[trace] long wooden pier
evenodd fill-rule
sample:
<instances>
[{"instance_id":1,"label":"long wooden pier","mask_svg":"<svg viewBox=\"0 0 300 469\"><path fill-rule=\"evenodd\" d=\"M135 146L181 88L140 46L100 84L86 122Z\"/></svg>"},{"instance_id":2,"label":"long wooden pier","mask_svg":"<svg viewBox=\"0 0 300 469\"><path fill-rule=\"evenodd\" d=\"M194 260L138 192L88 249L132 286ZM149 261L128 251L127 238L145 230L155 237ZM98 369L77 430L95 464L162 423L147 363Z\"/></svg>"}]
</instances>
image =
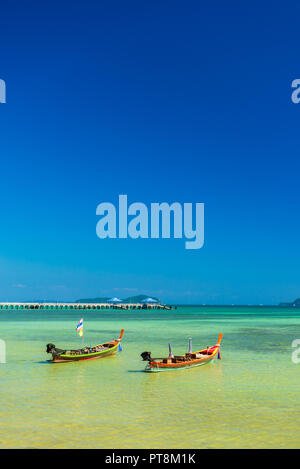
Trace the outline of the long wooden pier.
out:
<instances>
[{"instance_id":1,"label":"long wooden pier","mask_svg":"<svg viewBox=\"0 0 300 469\"><path fill-rule=\"evenodd\" d=\"M112 309L119 309L123 310L136 309L159 309L168 310L172 309L172 306L162 305L163 304L141 303L83 303L41 302L42 303L34 302L0 302L0 310L8 310L31 309L52 309L69 310L73 309L78 310L84 310L91 309L95 310Z\"/></svg>"}]
</instances>

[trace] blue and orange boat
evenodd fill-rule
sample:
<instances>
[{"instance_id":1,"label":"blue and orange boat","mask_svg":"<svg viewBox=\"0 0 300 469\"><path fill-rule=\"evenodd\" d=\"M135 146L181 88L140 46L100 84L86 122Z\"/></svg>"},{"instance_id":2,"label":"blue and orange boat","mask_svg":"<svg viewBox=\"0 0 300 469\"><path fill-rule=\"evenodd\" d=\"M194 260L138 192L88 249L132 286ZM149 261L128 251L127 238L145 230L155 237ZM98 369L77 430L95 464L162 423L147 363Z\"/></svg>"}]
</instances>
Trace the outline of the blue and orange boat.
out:
<instances>
[{"instance_id":1,"label":"blue and orange boat","mask_svg":"<svg viewBox=\"0 0 300 469\"><path fill-rule=\"evenodd\" d=\"M218 340L216 345L194 352L191 351L191 338L189 341L189 352L183 355L175 356L172 353L171 346L169 343L169 356L165 358L151 358L151 352L144 352L141 354L143 361L149 361L144 371L147 372L155 372L184 369L201 366L213 361L216 357L221 358L220 351L220 346L223 334L219 334Z\"/></svg>"}]
</instances>

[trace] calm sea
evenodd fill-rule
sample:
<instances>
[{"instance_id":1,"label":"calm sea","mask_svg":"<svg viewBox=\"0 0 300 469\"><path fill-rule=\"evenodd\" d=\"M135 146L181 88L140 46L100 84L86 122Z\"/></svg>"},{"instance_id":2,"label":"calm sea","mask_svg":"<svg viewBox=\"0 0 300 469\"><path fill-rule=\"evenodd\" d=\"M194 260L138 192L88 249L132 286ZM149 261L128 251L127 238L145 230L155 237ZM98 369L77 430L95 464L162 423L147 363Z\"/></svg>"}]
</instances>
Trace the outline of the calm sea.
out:
<instances>
[{"instance_id":1,"label":"calm sea","mask_svg":"<svg viewBox=\"0 0 300 469\"><path fill-rule=\"evenodd\" d=\"M193 306L165 312L155 311L0 311L1 329L0 338L6 341L8 363L0 365L1 407L0 448L6 448L281 448L300 448L300 365L292 362L292 341L300 336L300 311L295 309L240 307L199 307ZM157 356L168 354L168 340L172 345L174 353L179 354L187 351L189 335L193 337L193 349L215 344L220 331L224 334L221 351L222 359L203 367L185 370L153 374L142 373L145 363L140 360L140 353L146 350ZM80 347L81 341L74 330L82 313L84 318L85 345L107 341L118 336L121 328L125 329L122 352L115 357L78 363L52 364L46 361L49 357L45 352L45 345L50 341L58 347Z\"/></svg>"}]
</instances>

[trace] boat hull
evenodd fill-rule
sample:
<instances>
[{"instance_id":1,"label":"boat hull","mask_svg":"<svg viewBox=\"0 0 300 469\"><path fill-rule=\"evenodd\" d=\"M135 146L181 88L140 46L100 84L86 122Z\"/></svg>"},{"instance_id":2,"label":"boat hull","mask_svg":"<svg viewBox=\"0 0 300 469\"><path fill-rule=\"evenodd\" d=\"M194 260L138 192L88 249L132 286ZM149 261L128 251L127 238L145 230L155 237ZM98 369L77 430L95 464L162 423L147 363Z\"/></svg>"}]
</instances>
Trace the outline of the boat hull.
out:
<instances>
[{"instance_id":1,"label":"boat hull","mask_svg":"<svg viewBox=\"0 0 300 469\"><path fill-rule=\"evenodd\" d=\"M219 334L218 340L217 344L211 347L208 347L205 349L187 353L185 355L175 356L171 355L171 349L169 357L163 358L151 358L151 352L143 352L141 355L143 359L149 361L144 371L150 373L165 371L171 371L182 370L190 368L202 366L211 362L216 358L221 358L219 349L223 334Z\"/></svg>"},{"instance_id":2,"label":"boat hull","mask_svg":"<svg viewBox=\"0 0 300 469\"><path fill-rule=\"evenodd\" d=\"M202 366L211 362L216 358L216 354L212 354L214 355L203 359L188 361L189 362L177 363L167 364L151 362L147 365L144 371L147 372L153 372L170 371L183 370L189 368L197 367Z\"/></svg>"},{"instance_id":3,"label":"boat hull","mask_svg":"<svg viewBox=\"0 0 300 469\"><path fill-rule=\"evenodd\" d=\"M75 350L67 351L63 351L58 349L52 344L47 344L47 351L52 354L52 363L59 363L74 362L92 360L103 358L116 354L120 346L121 341L123 336L124 330L122 329L121 333L119 338L104 344L100 344L90 349L86 348ZM48 350L48 346L50 346L50 351ZM93 349L96 350L98 351L93 351Z\"/></svg>"},{"instance_id":4,"label":"boat hull","mask_svg":"<svg viewBox=\"0 0 300 469\"><path fill-rule=\"evenodd\" d=\"M83 361L97 359L103 358L109 356L116 354L117 351L118 350L114 348L114 350L108 350L101 353L89 354L84 355L80 356L81 355L74 356L70 356L66 355L58 356L52 355L52 361L55 363L72 362L79 361ZM117 343L116 348L117 348L118 344Z\"/></svg>"}]
</instances>

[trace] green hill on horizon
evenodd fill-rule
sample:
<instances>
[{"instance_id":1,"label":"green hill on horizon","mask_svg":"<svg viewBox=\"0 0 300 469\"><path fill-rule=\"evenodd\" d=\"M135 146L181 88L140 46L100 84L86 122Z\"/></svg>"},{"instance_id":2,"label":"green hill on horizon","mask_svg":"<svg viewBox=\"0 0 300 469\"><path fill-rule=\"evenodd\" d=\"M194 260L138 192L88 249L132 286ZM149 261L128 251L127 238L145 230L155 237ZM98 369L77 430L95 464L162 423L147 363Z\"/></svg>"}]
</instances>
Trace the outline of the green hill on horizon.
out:
<instances>
[{"instance_id":1,"label":"green hill on horizon","mask_svg":"<svg viewBox=\"0 0 300 469\"><path fill-rule=\"evenodd\" d=\"M292 306L300 307L300 298L297 298L295 301L291 302L283 302L279 304L279 306L286 307L294 307Z\"/></svg>"}]
</instances>

